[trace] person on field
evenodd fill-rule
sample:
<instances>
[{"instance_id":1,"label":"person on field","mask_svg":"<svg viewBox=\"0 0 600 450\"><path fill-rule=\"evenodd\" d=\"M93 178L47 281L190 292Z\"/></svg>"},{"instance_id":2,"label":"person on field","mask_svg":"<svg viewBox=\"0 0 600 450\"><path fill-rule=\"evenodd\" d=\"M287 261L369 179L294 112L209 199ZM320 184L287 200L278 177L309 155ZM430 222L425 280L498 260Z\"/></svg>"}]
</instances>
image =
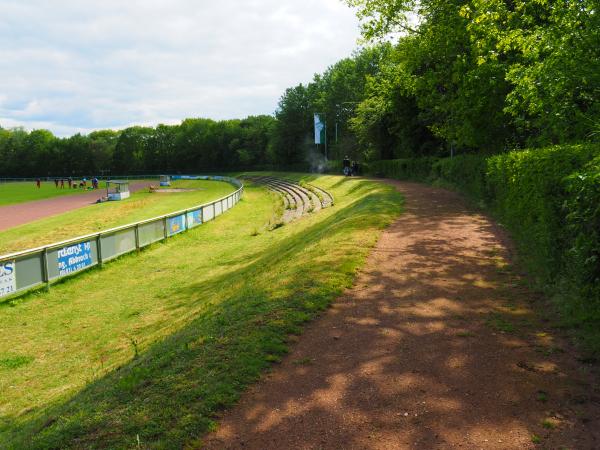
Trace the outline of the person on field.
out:
<instances>
[{"instance_id":1,"label":"person on field","mask_svg":"<svg viewBox=\"0 0 600 450\"><path fill-rule=\"evenodd\" d=\"M70 190L72 187L72 185L73 181L71 177L68 178L68 184Z\"/></svg>"},{"instance_id":2,"label":"person on field","mask_svg":"<svg viewBox=\"0 0 600 450\"><path fill-rule=\"evenodd\" d=\"M60 188L63 189L64 189L64 179L61 178L60 181Z\"/></svg>"},{"instance_id":3,"label":"person on field","mask_svg":"<svg viewBox=\"0 0 600 450\"><path fill-rule=\"evenodd\" d=\"M348 156L345 156L344 160L343 158L343 171L344 175L349 176L351 173L351 162Z\"/></svg>"},{"instance_id":4,"label":"person on field","mask_svg":"<svg viewBox=\"0 0 600 450\"><path fill-rule=\"evenodd\" d=\"M57 180L59 179L54 179L56 189L57 188L58 188L59 181Z\"/></svg>"},{"instance_id":5,"label":"person on field","mask_svg":"<svg viewBox=\"0 0 600 450\"><path fill-rule=\"evenodd\" d=\"M38 189L41 187L41 180L42 179L38 178L36 180L36 185Z\"/></svg>"}]
</instances>

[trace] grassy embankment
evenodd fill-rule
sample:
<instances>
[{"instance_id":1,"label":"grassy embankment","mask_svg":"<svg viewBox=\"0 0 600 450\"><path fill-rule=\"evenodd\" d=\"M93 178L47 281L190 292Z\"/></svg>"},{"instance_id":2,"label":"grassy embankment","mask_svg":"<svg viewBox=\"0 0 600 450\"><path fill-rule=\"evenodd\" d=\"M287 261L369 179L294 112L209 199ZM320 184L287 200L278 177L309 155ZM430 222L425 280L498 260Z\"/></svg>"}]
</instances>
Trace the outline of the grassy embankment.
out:
<instances>
[{"instance_id":1,"label":"grassy embankment","mask_svg":"<svg viewBox=\"0 0 600 450\"><path fill-rule=\"evenodd\" d=\"M288 342L301 332L301 325L316 316L351 282L383 227L390 223L401 211L401 196L390 187L367 181L326 176L311 181L335 194L336 205L269 232L266 228L278 203L264 188L249 186L241 203L215 221L142 251L141 255L128 255L100 270L93 270L53 287L50 292L40 293L0 306L0 378L0 447L5 448L178 448L193 443L214 426L214 413L235 402L240 392L286 352Z\"/></svg>"},{"instance_id":2,"label":"grassy embankment","mask_svg":"<svg viewBox=\"0 0 600 450\"><path fill-rule=\"evenodd\" d=\"M90 191L80 189L68 189L68 185L65 181L65 189L57 188L53 181L43 181L39 190L36 186L34 181L29 182L20 182L0 183L0 206L15 204L51 198L68 195L76 195ZM101 181L101 188L106 186Z\"/></svg>"},{"instance_id":3,"label":"grassy embankment","mask_svg":"<svg viewBox=\"0 0 600 450\"><path fill-rule=\"evenodd\" d=\"M172 188L198 189L197 191L173 193L151 193L147 190L136 192L128 199L116 202L107 202L100 204L94 204L55 216L43 219L0 232L0 254L4 254L35 247L99 231L187 208L221 198L237 189L226 182L198 180L180 180L172 183Z\"/></svg>"}]
</instances>

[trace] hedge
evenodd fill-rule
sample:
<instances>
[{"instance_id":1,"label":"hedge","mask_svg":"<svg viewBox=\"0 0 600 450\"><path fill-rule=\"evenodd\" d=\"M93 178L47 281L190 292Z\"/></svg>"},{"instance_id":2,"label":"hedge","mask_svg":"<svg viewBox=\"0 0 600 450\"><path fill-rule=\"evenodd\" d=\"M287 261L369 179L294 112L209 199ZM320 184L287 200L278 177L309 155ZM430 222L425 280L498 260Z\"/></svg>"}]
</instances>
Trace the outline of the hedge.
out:
<instances>
[{"instance_id":1,"label":"hedge","mask_svg":"<svg viewBox=\"0 0 600 450\"><path fill-rule=\"evenodd\" d=\"M593 161L587 164L584 169L566 178L566 190L568 195L564 205L569 246L566 258L566 272L575 285L579 287L582 294L572 306L575 321L581 319L586 326L597 326L600 321L600 157L596 157Z\"/></svg>"},{"instance_id":2,"label":"hedge","mask_svg":"<svg viewBox=\"0 0 600 450\"><path fill-rule=\"evenodd\" d=\"M486 185L488 191L487 195L490 205L509 229L525 254L523 258L532 274L537 276L541 283L553 283L566 268L567 255L573 245L572 237L567 228L565 204L571 198L567 186L567 179L577 173L591 160L598 149L591 146L560 146L550 148L507 153L489 158L487 164Z\"/></svg>"},{"instance_id":3,"label":"hedge","mask_svg":"<svg viewBox=\"0 0 600 450\"><path fill-rule=\"evenodd\" d=\"M484 200L486 191L485 187L486 163L486 157L478 155L462 155L452 158L446 158L438 160L432 167L431 179L444 182L453 186L477 200Z\"/></svg>"},{"instance_id":4,"label":"hedge","mask_svg":"<svg viewBox=\"0 0 600 450\"><path fill-rule=\"evenodd\" d=\"M432 171L433 165L437 162L438 158L428 157L403 159L381 161L377 161L369 163L369 170L371 174L378 176L391 178L415 180L423 180L428 178Z\"/></svg>"},{"instance_id":5,"label":"hedge","mask_svg":"<svg viewBox=\"0 0 600 450\"><path fill-rule=\"evenodd\" d=\"M408 160L379 161L371 164L371 173L393 178L437 182L453 186L471 198L485 205L511 233L519 249L520 258L537 284L552 293L560 294L560 306L571 325L595 328L598 337L593 349L600 354L600 145L595 144L557 146L548 148L517 151L491 156L466 155L441 159L428 158Z\"/></svg>"}]
</instances>

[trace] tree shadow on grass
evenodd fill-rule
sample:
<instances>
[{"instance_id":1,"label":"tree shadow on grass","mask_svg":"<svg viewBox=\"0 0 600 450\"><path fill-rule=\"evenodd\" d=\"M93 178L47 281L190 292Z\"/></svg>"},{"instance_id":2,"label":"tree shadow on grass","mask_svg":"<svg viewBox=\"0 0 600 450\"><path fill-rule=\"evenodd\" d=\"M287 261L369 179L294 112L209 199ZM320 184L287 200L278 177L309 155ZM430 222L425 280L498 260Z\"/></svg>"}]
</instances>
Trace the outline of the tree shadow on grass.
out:
<instances>
[{"instance_id":1,"label":"tree shadow on grass","mask_svg":"<svg viewBox=\"0 0 600 450\"><path fill-rule=\"evenodd\" d=\"M367 250L353 235L354 231L381 228L395 217L399 210L399 194L377 188L373 195L368 194L309 228L280 240L241 271L220 276L207 283L187 285L170 293L170 302L186 301L198 304L198 315L177 332L154 344L128 363L92 382L68 400L23 417L4 417L1 422L4 435L10 438L6 448L107 448L136 446L138 441L145 447L175 448L211 429L215 413L236 401L241 391L287 351L286 337L301 332L301 326L320 312L350 283ZM300 252L308 253L315 264L302 264L295 258ZM323 242L328 242L326 253L320 248Z\"/></svg>"}]
</instances>

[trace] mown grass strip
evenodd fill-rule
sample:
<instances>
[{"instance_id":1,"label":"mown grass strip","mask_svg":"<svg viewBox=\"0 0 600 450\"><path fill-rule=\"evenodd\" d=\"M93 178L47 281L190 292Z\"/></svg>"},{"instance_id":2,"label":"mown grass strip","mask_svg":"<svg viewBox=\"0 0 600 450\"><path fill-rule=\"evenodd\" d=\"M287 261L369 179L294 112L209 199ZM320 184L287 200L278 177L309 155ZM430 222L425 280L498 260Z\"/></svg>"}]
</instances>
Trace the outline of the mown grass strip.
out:
<instances>
[{"instance_id":1,"label":"mown grass strip","mask_svg":"<svg viewBox=\"0 0 600 450\"><path fill-rule=\"evenodd\" d=\"M127 256L102 270L95 270L55 287L48 293L32 295L9 306L0 307L1 333L8 338L0 344L0 355L6 352L36 358L26 366L0 372L0 391L5 393L0 402L0 442L7 448L125 448L140 445L145 448L178 448L195 441L214 426L215 413L234 402L245 387L257 379L263 370L286 353L288 336L301 333L302 325L325 309L350 284L381 230L401 212L401 196L390 187L368 181L335 177L311 177L307 180L334 193L337 205L272 231L265 230L273 212L272 197L264 188L248 187L243 201L220 219L162 244L152 246L136 258Z\"/></svg>"}]
</instances>

